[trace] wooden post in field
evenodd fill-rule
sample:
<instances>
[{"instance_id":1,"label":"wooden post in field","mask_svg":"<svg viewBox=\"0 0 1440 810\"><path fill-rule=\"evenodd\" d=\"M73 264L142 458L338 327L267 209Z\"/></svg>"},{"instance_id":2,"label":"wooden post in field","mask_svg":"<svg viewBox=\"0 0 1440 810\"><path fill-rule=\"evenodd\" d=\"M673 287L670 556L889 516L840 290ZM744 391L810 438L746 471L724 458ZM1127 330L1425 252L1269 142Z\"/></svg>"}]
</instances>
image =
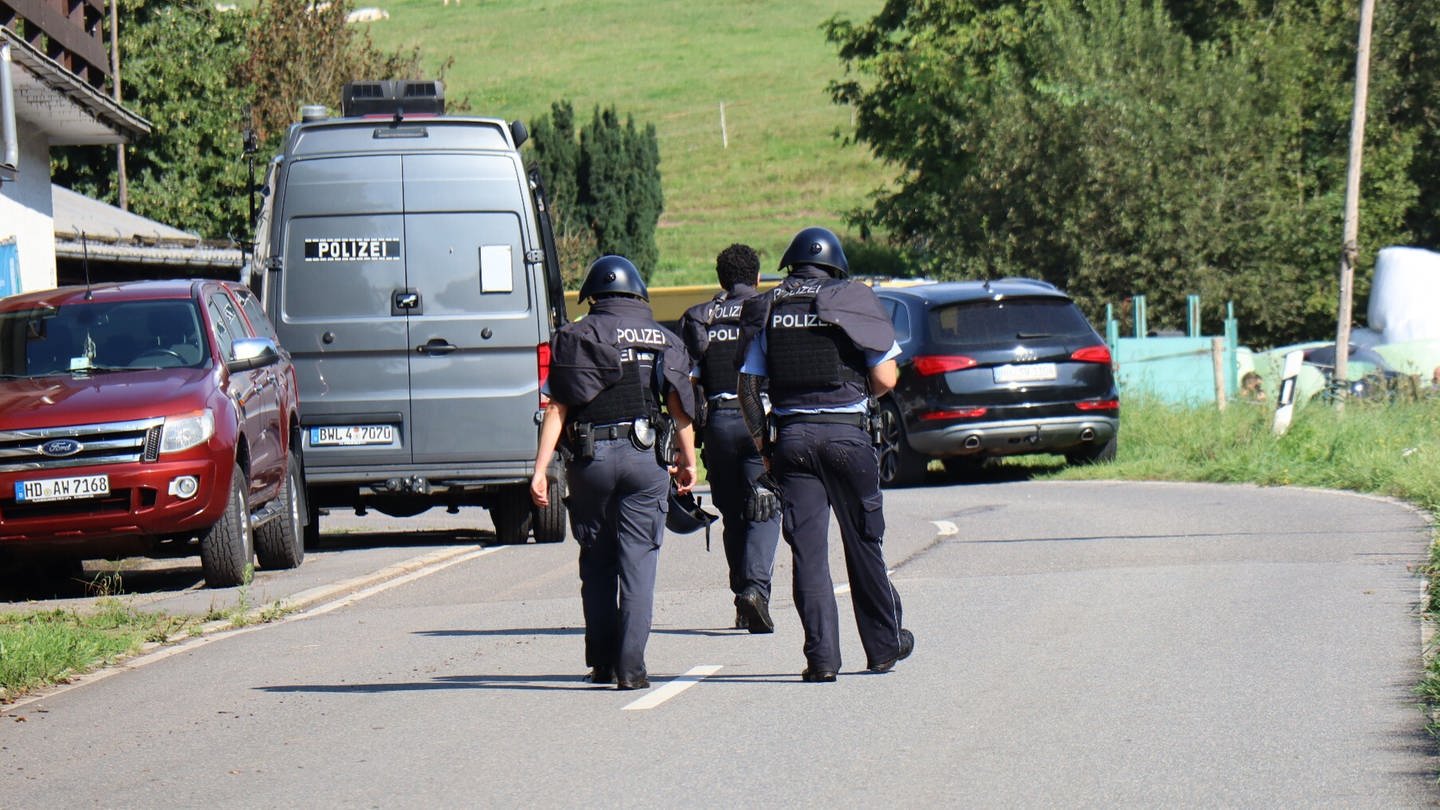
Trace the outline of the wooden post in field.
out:
<instances>
[{"instance_id":1,"label":"wooden post in field","mask_svg":"<svg viewBox=\"0 0 1440 810\"><path fill-rule=\"evenodd\" d=\"M1226 378L1224 363L1225 352L1224 339L1220 337L1214 337L1211 341L1211 353L1216 401L1219 410L1224 410L1227 405Z\"/></svg>"},{"instance_id":2,"label":"wooden post in field","mask_svg":"<svg viewBox=\"0 0 1440 810\"><path fill-rule=\"evenodd\" d=\"M720 126L722 137L722 149L728 149L728 136L725 115L725 106L723 100L719 106L719 112Z\"/></svg>"},{"instance_id":3,"label":"wooden post in field","mask_svg":"<svg viewBox=\"0 0 1440 810\"><path fill-rule=\"evenodd\" d=\"M1335 357L1332 377L1343 382L1348 380L1348 360L1354 271L1358 253L1358 211L1364 136L1368 95L1368 80L1374 1L1360 0L1360 23L1356 54L1357 58L1343 221L1343 236L1339 280L1339 300ZM1335 404L1338 409L1343 409L1347 392L1343 387L1338 389Z\"/></svg>"}]
</instances>

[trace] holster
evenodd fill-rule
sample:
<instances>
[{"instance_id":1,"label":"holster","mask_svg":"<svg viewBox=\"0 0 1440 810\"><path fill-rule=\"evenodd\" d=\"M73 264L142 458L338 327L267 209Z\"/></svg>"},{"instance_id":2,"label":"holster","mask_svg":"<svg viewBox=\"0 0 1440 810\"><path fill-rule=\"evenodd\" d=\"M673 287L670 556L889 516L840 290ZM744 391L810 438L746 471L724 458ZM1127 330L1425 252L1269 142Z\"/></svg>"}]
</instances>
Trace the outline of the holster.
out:
<instances>
[{"instance_id":1,"label":"holster","mask_svg":"<svg viewBox=\"0 0 1440 810\"><path fill-rule=\"evenodd\" d=\"M870 435L873 446L880 447L884 442L884 424L883 413L876 399L872 397L868 400L866 418L867 431Z\"/></svg>"},{"instance_id":2,"label":"holster","mask_svg":"<svg viewBox=\"0 0 1440 810\"><path fill-rule=\"evenodd\" d=\"M585 461L593 459L595 454L595 443L592 425L588 423L571 423L566 426L565 436L573 457L578 460Z\"/></svg>"}]
</instances>

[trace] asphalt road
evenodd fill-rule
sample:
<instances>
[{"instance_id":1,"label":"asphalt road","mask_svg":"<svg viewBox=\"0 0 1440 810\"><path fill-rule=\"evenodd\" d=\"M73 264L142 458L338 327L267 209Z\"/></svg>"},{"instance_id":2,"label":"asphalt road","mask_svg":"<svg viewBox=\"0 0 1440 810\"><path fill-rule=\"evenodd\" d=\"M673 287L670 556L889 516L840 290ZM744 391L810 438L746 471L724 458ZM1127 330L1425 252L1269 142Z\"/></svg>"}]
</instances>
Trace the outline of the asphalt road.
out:
<instances>
[{"instance_id":1,"label":"asphalt road","mask_svg":"<svg viewBox=\"0 0 1440 810\"><path fill-rule=\"evenodd\" d=\"M915 654L887 675L865 674L836 554L846 666L836 684L801 684L801 634L788 595L788 552L780 552L772 636L734 632L721 550L706 553L699 536L666 537L649 659L653 689L630 693L585 684L574 543L498 548L473 514L424 516L468 525L462 535L390 533L370 517L295 572L260 573L247 599L303 599L310 607L281 622L177 645L110 675L9 706L0 715L0 807L716 807L723 806L1082 807L1191 806L1420 807L1440 804L1440 759L1412 693L1422 675L1419 606L1430 529L1421 513L1393 502L1323 491L1145 483L1021 482L888 491L886 551L917 643ZM189 600L232 598L234 592L177 587L186 575L171 571L175 586L136 597L170 609Z\"/></svg>"}]
</instances>

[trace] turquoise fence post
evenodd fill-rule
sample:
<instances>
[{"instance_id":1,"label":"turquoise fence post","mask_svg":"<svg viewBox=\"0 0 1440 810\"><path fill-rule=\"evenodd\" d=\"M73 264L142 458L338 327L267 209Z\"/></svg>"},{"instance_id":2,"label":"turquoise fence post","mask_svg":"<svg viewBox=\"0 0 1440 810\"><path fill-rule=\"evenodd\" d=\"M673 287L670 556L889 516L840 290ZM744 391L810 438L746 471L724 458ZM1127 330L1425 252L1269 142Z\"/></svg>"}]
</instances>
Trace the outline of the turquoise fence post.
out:
<instances>
[{"instance_id":1,"label":"turquoise fence post","mask_svg":"<svg viewBox=\"0 0 1440 810\"><path fill-rule=\"evenodd\" d=\"M1146 304L1144 295L1133 295L1134 309L1134 336L1137 338L1144 338L1147 332L1146 323Z\"/></svg>"},{"instance_id":2,"label":"turquoise fence post","mask_svg":"<svg viewBox=\"0 0 1440 810\"><path fill-rule=\"evenodd\" d=\"M1187 333L1189 337L1195 338L1201 336L1200 299L1199 295L1192 294L1187 296Z\"/></svg>"},{"instance_id":3,"label":"turquoise fence post","mask_svg":"<svg viewBox=\"0 0 1440 810\"><path fill-rule=\"evenodd\" d=\"M1225 350L1226 354L1226 382L1227 394L1232 397L1238 393L1238 323L1234 315L1234 306L1232 301L1227 303L1224 325Z\"/></svg>"}]
</instances>

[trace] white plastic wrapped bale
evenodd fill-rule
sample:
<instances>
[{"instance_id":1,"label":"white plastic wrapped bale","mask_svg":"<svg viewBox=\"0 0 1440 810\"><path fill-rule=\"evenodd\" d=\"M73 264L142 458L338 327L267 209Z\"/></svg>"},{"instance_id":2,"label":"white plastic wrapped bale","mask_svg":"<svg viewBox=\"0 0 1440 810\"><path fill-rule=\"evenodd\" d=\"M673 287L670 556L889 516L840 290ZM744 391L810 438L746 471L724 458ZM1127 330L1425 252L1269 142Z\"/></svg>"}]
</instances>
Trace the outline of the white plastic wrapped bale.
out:
<instances>
[{"instance_id":1,"label":"white plastic wrapped bale","mask_svg":"<svg viewBox=\"0 0 1440 810\"><path fill-rule=\"evenodd\" d=\"M1385 247L1378 252L1367 312L1369 327L1382 333L1387 344L1418 340L1440 339L1440 253L1420 248L1408 247Z\"/></svg>"}]
</instances>

